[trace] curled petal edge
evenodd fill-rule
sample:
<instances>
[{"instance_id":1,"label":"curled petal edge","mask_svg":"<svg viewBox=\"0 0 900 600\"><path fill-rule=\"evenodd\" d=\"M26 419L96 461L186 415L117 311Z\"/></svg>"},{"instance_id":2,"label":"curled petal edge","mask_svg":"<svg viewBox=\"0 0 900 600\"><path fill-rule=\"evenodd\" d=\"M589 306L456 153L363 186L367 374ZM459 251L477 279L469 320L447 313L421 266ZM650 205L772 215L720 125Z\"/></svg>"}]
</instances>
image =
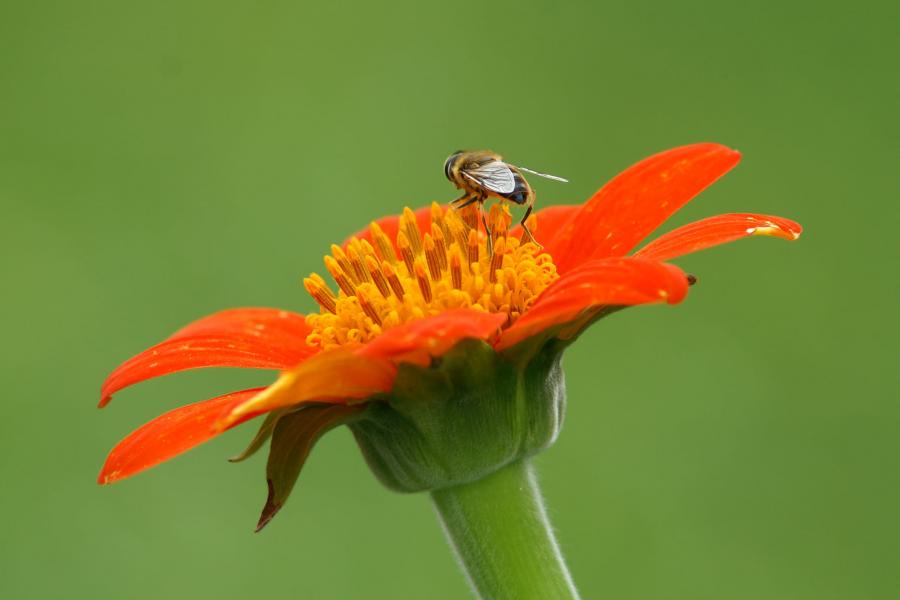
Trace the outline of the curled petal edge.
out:
<instances>
[{"instance_id":1,"label":"curled petal edge","mask_svg":"<svg viewBox=\"0 0 900 600\"><path fill-rule=\"evenodd\" d=\"M798 239L802 232L802 227L799 223L782 217L747 213L730 213L707 218L678 228L659 237L636 252L633 256L653 260L664 261L750 236L763 236L776 237L791 241Z\"/></svg>"}]
</instances>

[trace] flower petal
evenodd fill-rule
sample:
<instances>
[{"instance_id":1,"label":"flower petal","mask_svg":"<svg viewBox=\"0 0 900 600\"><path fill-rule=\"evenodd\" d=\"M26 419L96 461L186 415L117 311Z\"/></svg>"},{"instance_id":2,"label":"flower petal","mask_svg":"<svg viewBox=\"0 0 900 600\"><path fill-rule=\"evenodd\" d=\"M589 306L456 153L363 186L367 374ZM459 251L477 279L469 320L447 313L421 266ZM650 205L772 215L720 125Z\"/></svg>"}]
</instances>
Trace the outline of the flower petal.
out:
<instances>
[{"instance_id":1,"label":"flower petal","mask_svg":"<svg viewBox=\"0 0 900 600\"><path fill-rule=\"evenodd\" d=\"M396 375L398 362L411 362L428 365L431 356L438 356L464 338L491 339L507 319L506 314L493 314L471 309L456 309L385 331L382 335L367 344L342 347L318 354L281 375L275 383L256 396L236 403L224 411L219 426L228 428L236 420L248 413L259 413L310 402L339 403L364 399L390 390Z\"/></svg>"},{"instance_id":2,"label":"flower petal","mask_svg":"<svg viewBox=\"0 0 900 600\"><path fill-rule=\"evenodd\" d=\"M258 388L235 392L175 409L164 414L143 425L118 443L109 454L98 478L99 484L108 484L130 476L168 460L214 437L226 429L214 430L213 425L221 415L223 408L256 395L264 388ZM240 419L233 422L228 428L254 417L260 413L248 413Z\"/></svg>"},{"instance_id":3,"label":"flower petal","mask_svg":"<svg viewBox=\"0 0 900 600\"><path fill-rule=\"evenodd\" d=\"M461 340L467 338L475 338L485 340L494 337L501 327L507 320L506 314L487 312L464 308L451 310L387 330L378 337L359 348L358 353L362 356L371 356L390 359L396 362L410 362L424 366L429 364L431 357L443 354Z\"/></svg>"},{"instance_id":4,"label":"flower petal","mask_svg":"<svg viewBox=\"0 0 900 600\"><path fill-rule=\"evenodd\" d=\"M556 236L558 248L553 260L561 274L590 259L624 255L687 202L733 167L741 159L738 152L718 144L704 143L675 148L652 156L630 167L606 184L585 203L578 212Z\"/></svg>"},{"instance_id":5,"label":"flower petal","mask_svg":"<svg viewBox=\"0 0 900 600\"><path fill-rule=\"evenodd\" d=\"M272 308L250 307L223 310L209 315L191 323L177 331L167 339L171 340L200 335L223 335L231 333L254 335L263 333L268 336L285 335L296 337L298 328L304 328L305 322L304 315L285 310Z\"/></svg>"},{"instance_id":6,"label":"flower petal","mask_svg":"<svg viewBox=\"0 0 900 600\"><path fill-rule=\"evenodd\" d=\"M675 266L653 261L630 258L609 258L590 261L562 276L542 294L528 312L503 333L497 346L498 350L507 348L550 327L571 322L587 310L601 306L621 305L633 305L660 302L675 304L681 302L687 293L688 283L685 273Z\"/></svg>"},{"instance_id":7,"label":"flower petal","mask_svg":"<svg viewBox=\"0 0 900 600\"><path fill-rule=\"evenodd\" d=\"M635 257L663 261L750 236L757 235L778 237L789 240L796 240L803 230L799 223L781 217L744 213L735 213L710 217L678 228L656 239L635 253Z\"/></svg>"},{"instance_id":8,"label":"flower petal","mask_svg":"<svg viewBox=\"0 0 900 600\"><path fill-rule=\"evenodd\" d=\"M396 366L390 361L376 356L362 356L356 353L360 346L347 346L317 354L281 375L276 382L253 397L239 400L224 408L215 426L217 430L225 430L250 414L257 414L289 406L295 406L308 402L334 403L338 404L361 399L391 390L396 373Z\"/></svg>"},{"instance_id":9,"label":"flower petal","mask_svg":"<svg viewBox=\"0 0 900 600\"><path fill-rule=\"evenodd\" d=\"M268 308L243 308L223 311L203 318L183 328L161 343L131 358L113 371L102 385L100 407L105 406L117 391L144 380L185 370L206 367L225 367L279 369L289 368L315 353L317 349L306 344L305 340L310 331L303 315L287 311Z\"/></svg>"},{"instance_id":10,"label":"flower petal","mask_svg":"<svg viewBox=\"0 0 900 600\"><path fill-rule=\"evenodd\" d=\"M554 258L568 246L568 237L558 235L559 233L567 230L569 224L581 208L581 205L558 205L544 208L535 212L538 227L533 232L538 242L544 247L544 251ZM510 237L520 237L522 233L521 225L517 225L510 230Z\"/></svg>"}]
</instances>

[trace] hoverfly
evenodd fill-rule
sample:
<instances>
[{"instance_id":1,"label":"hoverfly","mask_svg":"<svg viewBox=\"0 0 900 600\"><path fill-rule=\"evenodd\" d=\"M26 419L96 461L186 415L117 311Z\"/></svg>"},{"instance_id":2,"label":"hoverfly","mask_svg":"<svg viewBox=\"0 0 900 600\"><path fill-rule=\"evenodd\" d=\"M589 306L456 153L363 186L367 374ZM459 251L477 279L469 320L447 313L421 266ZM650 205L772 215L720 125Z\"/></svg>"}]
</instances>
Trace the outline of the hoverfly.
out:
<instances>
[{"instance_id":1,"label":"hoverfly","mask_svg":"<svg viewBox=\"0 0 900 600\"><path fill-rule=\"evenodd\" d=\"M451 202L451 206L459 210L477 201L480 205L482 220L487 235L488 249L492 247L491 233L487 223L484 211L484 203L487 198L492 197L526 206L526 210L520 222L528 239L540 247L525 223L532 211L536 194L522 175L522 171L559 182L568 182L563 178L507 164L500 155L490 151L457 151L446 160L444 167L446 177L460 189L464 191L463 196Z\"/></svg>"}]
</instances>

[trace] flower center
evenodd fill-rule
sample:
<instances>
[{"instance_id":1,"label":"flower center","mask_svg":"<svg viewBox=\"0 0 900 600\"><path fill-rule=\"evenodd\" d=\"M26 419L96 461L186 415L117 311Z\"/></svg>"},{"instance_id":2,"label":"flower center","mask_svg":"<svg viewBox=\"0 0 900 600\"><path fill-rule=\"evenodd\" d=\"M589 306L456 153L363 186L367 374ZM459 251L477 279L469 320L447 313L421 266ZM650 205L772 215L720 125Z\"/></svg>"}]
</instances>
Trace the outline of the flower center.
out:
<instances>
[{"instance_id":1,"label":"flower center","mask_svg":"<svg viewBox=\"0 0 900 600\"><path fill-rule=\"evenodd\" d=\"M507 327L527 310L542 291L558 277L552 258L535 244L509 235L511 216L507 207L496 204L490 210L488 221L493 241L493 253L488 253L485 234L478 229L480 218L477 204L462 210L444 209L434 202L431 208L430 231L422 232L413 212L407 207L400 218L395 246L379 225L373 221L370 227L371 240L353 238L342 248L334 244L323 262L340 290L336 294L322 277L314 273L304 280L305 288L321 307L320 313L305 317L312 330L306 343L325 349L356 342L366 342L390 328L456 308L466 308L508 315ZM528 221L529 230L537 229L536 218L533 214Z\"/></svg>"}]
</instances>

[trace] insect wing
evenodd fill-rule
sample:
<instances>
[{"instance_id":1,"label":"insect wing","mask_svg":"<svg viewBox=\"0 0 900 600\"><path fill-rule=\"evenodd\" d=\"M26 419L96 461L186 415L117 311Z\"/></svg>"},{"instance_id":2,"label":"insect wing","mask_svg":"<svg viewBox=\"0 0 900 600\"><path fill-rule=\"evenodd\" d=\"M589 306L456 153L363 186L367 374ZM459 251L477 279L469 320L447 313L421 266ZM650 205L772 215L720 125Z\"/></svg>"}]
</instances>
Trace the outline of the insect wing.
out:
<instances>
[{"instance_id":1,"label":"insect wing","mask_svg":"<svg viewBox=\"0 0 900 600\"><path fill-rule=\"evenodd\" d=\"M515 179L513 173L508 165L500 161L493 160L486 163L474 169L466 169L461 171L464 176L479 185L489 190L502 194L507 194L515 191Z\"/></svg>"},{"instance_id":2,"label":"insect wing","mask_svg":"<svg viewBox=\"0 0 900 600\"><path fill-rule=\"evenodd\" d=\"M535 171L521 166L516 166L519 170L535 175L548 179L561 182L568 183L567 179L553 175L548 174Z\"/></svg>"}]
</instances>

